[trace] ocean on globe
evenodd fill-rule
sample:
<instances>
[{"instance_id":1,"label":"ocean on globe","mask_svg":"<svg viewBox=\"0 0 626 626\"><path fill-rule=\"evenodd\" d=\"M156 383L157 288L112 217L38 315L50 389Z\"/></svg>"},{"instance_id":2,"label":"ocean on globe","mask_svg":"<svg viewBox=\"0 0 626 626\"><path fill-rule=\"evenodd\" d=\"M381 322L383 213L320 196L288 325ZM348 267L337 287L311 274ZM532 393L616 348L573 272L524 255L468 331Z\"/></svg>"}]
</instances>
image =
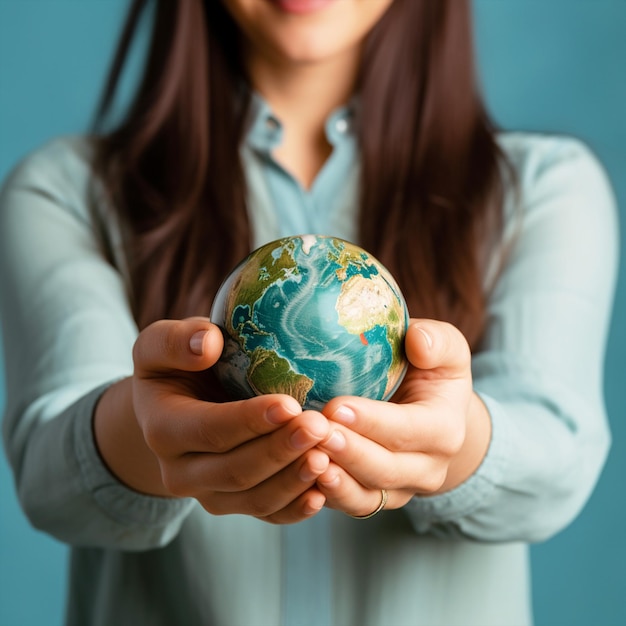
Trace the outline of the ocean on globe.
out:
<instances>
[{"instance_id":1,"label":"ocean on globe","mask_svg":"<svg viewBox=\"0 0 626 626\"><path fill-rule=\"evenodd\" d=\"M219 289L211 310L211 320L223 330L225 343L223 353L215 367L218 378L232 399L243 399L263 394L282 393L292 395L304 408L320 410L331 398L341 395L353 395L387 401L400 384L407 370L404 342L409 316L404 298L392 275L372 256L360 247L336 237L313 235L302 235L279 239L257 249L235 268Z\"/></svg>"}]
</instances>

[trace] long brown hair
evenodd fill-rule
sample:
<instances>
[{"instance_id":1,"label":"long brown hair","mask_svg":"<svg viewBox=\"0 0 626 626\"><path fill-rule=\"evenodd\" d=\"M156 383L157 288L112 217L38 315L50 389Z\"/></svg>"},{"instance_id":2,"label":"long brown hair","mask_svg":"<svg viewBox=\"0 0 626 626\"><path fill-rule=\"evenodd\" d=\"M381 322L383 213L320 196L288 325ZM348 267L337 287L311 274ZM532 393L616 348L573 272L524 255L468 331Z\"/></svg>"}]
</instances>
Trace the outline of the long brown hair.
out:
<instances>
[{"instance_id":1,"label":"long brown hair","mask_svg":"<svg viewBox=\"0 0 626 626\"><path fill-rule=\"evenodd\" d=\"M478 91L474 68L469 0L395 0L366 42L358 87L360 99L357 128L361 150L360 243L383 262L396 277L407 299L411 315L448 320L460 328L472 346L477 344L484 325L486 298L483 282L485 254L500 232L502 191L499 169L502 158ZM228 271L250 251L251 235L245 200L245 183L239 155L249 100L244 66L239 55L237 28L220 2L196 0L156 0L152 32L143 78L125 119L110 132L103 132L129 51L148 0L133 1L98 112L96 126L96 172L110 194L111 206L125 224L136 320L141 328L159 318L207 314L214 294Z\"/></svg>"}]
</instances>

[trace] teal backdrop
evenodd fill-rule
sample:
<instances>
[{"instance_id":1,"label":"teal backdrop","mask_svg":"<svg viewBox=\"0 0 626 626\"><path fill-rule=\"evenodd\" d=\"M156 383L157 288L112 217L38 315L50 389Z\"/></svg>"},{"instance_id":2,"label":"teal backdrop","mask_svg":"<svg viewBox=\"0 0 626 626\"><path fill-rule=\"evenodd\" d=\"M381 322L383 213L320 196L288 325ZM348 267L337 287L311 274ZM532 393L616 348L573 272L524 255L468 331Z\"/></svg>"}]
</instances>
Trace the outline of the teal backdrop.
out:
<instances>
[{"instance_id":1,"label":"teal backdrop","mask_svg":"<svg viewBox=\"0 0 626 626\"><path fill-rule=\"evenodd\" d=\"M492 114L501 127L573 134L585 140L601 158L612 180L623 216L626 207L626 0L475 0L477 45L484 92ZM0 0L0 180L20 157L54 135L82 132L88 125L126 6L126 0ZM621 271L607 358L606 396L613 432L613 448L597 489L580 518L558 536L532 548L536 626L623 626L626 622L626 544L624 526L626 515L626 358L626 282ZM31 528L19 510L5 457L0 458L0 624L4 626L53 626L62 624L67 553L63 546ZM128 90L134 77L131 71L126 82ZM585 253L585 242L581 240L581 254Z\"/></svg>"}]
</instances>

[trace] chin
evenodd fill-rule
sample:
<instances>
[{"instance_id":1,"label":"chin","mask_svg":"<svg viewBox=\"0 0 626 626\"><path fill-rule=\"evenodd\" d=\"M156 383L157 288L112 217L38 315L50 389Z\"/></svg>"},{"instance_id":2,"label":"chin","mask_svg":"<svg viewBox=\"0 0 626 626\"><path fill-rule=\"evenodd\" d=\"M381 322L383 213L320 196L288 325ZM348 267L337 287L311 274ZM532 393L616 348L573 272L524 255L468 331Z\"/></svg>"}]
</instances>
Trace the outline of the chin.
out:
<instances>
[{"instance_id":1,"label":"chin","mask_svg":"<svg viewBox=\"0 0 626 626\"><path fill-rule=\"evenodd\" d=\"M354 53L359 46L350 41L341 42L338 37L332 35L328 30L324 31L302 28L296 30L299 32L284 32L285 36L275 39L272 46L276 55L284 62L296 64L322 64Z\"/></svg>"}]
</instances>

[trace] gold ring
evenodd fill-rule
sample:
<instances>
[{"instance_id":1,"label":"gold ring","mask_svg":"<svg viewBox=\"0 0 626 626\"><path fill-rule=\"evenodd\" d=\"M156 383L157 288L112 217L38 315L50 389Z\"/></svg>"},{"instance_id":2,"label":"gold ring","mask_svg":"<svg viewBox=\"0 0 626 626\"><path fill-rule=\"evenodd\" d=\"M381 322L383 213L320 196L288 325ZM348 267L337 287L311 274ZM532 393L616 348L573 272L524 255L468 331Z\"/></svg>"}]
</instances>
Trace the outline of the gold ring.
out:
<instances>
[{"instance_id":1,"label":"gold ring","mask_svg":"<svg viewBox=\"0 0 626 626\"><path fill-rule=\"evenodd\" d=\"M352 518L360 520L368 519L374 516L384 509L388 499L388 493L385 489L381 489L381 501L377 508L372 512L366 515L360 516L353 515L347 514Z\"/></svg>"}]
</instances>

